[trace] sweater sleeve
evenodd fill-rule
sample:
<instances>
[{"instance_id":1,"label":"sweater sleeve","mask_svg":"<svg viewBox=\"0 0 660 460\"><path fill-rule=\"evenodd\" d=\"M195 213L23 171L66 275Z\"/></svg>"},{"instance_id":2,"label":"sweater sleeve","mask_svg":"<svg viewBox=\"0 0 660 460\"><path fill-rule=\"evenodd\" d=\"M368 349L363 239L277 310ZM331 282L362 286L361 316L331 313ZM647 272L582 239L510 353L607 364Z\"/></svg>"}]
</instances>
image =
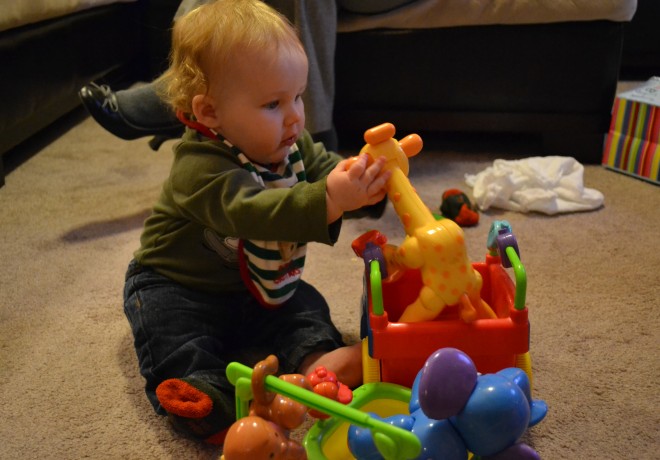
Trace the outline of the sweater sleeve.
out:
<instances>
[{"instance_id":1,"label":"sweater sleeve","mask_svg":"<svg viewBox=\"0 0 660 460\"><path fill-rule=\"evenodd\" d=\"M311 174L316 180L308 182L300 182L290 188L263 189L234 157L210 143L190 149L183 145L179 147L165 192L169 194L176 212L188 219L210 228L223 235L258 240L304 242L314 241L332 245L337 239L337 230L327 224L325 171L329 171L338 162L325 152L319 160L312 154Z\"/></svg>"}]
</instances>

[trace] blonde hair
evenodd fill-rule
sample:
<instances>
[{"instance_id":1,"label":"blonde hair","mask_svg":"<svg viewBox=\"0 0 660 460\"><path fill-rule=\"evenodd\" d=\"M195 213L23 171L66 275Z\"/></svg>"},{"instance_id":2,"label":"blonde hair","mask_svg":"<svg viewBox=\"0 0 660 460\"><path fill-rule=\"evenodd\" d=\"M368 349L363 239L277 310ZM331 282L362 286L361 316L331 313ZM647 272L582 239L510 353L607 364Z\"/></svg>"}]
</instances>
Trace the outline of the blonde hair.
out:
<instances>
[{"instance_id":1,"label":"blonde hair","mask_svg":"<svg viewBox=\"0 0 660 460\"><path fill-rule=\"evenodd\" d=\"M283 50L305 53L296 31L287 19L260 0L217 0L211 3L200 6L175 22L172 35L172 46L169 69L159 78L158 86L162 92L161 97L175 109L188 113L192 113L192 100L195 95L207 93L210 83L209 78L211 69L230 69L232 60L242 52L256 50L272 50L276 52Z\"/></svg>"}]
</instances>

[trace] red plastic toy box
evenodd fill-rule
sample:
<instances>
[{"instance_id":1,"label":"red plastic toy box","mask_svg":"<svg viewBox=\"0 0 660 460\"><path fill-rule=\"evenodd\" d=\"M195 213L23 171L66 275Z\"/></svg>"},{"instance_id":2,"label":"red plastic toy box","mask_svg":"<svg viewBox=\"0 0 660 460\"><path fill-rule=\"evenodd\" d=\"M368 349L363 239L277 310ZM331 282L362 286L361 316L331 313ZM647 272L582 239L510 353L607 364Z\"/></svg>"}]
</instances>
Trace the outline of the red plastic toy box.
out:
<instances>
[{"instance_id":1,"label":"red plastic toy box","mask_svg":"<svg viewBox=\"0 0 660 460\"><path fill-rule=\"evenodd\" d=\"M408 270L396 280L381 279L378 260L365 261L365 295L362 308L362 334L364 346L363 362L365 383L380 381L394 383L410 387L426 359L439 348L452 347L462 350L470 356L480 373L493 373L505 368L516 366L526 371L531 378L531 364L529 354L529 330L528 311L525 305L526 273L518 257L517 247L505 248L505 265L513 266L516 282L512 280L499 255L487 255L485 261L471 264L483 277L481 295L497 315L496 319L478 319L468 324L458 317L458 306L448 306L432 321L404 323L398 321L403 309L415 299L422 286L420 273L416 270Z\"/></svg>"}]
</instances>

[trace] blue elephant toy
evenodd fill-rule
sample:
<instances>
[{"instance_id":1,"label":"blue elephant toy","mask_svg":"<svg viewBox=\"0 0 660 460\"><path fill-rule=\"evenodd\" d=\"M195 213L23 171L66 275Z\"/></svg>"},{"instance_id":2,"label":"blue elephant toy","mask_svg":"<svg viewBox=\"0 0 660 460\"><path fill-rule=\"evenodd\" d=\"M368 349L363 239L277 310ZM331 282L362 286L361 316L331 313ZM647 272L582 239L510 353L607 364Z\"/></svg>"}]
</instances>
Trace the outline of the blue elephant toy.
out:
<instances>
[{"instance_id":1,"label":"blue elephant toy","mask_svg":"<svg viewBox=\"0 0 660 460\"><path fill-rule=\"evenodd\" d=\"M417 459L467 460L469 452L483 460L527 460L540 459L538 453L531 447L519 441L527 428L539 423L548 412L545 401L532 399L529 378L523 370L516 368L507 368L493 374L480 375L470 358L463 352L454 348L442 348L432 354L417 375L412 388L412 395L409 405L409 415L395 415L381 420L409 430L419 438L423 449ZM372 440L370 431L351 424L348 433L348 443L351 453L359 460L373 460L382 459Z\"/></svg>"}]
</instances>

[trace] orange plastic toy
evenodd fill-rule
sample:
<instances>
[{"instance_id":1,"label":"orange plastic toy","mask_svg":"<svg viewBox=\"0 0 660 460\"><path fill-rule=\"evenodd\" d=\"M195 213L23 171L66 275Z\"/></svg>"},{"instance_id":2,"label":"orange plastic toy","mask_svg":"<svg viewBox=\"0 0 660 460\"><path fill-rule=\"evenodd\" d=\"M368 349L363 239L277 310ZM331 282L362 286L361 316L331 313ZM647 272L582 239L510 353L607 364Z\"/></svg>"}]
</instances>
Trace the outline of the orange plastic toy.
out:
<instances>
[{"instance_id":1,"label":"orange plastic toy","mask_svg":"<svg viewBox=\"0 0 660 460\"><path fill-rule=\"evenodd\" d=\"M262 360L254 368L252 376L252 393L254 398L250 407L250 414L236 421L229 429L224 443L222 460L303 460L307 458L304 448L296 441L289 439L288 432L299 426L305 421L307 410L306 406L278 393L267 391L265 383L266 377L277 373L279 362L273 354ZM305 377L299 374L284 374L279 379L311 391L312 387Z\"/></svg>"},{"instance_id":2,"label":"orange plastic toy","mask_svg":"<svg viewBox=\"0 0 660 460\"><path fill-rule=\"evenodd\" d=\"M481 298L482 278L479 272L473 269L467 256L463 230L454 222L448 219L437 220L418 195L407 177L409 169L408 159L421 151L423 143L418 135L412 134L399 141L394 139L395 127L389 122L365 131L364 137L366 144L359 154L366 154L373 160L379 157L388 158L384 168L393 172L386 185L388 196L408 235L399 247L387 245L383 248L389 275L395 277L405 269L417 269L421 272L422 286L418 295L405 309L399 318L399 322L415 322L433 320L448 305L460 304L461 319L469 323L478 318L495 318L495 314L487 303Z\"/></svg>"}]
</instances>

